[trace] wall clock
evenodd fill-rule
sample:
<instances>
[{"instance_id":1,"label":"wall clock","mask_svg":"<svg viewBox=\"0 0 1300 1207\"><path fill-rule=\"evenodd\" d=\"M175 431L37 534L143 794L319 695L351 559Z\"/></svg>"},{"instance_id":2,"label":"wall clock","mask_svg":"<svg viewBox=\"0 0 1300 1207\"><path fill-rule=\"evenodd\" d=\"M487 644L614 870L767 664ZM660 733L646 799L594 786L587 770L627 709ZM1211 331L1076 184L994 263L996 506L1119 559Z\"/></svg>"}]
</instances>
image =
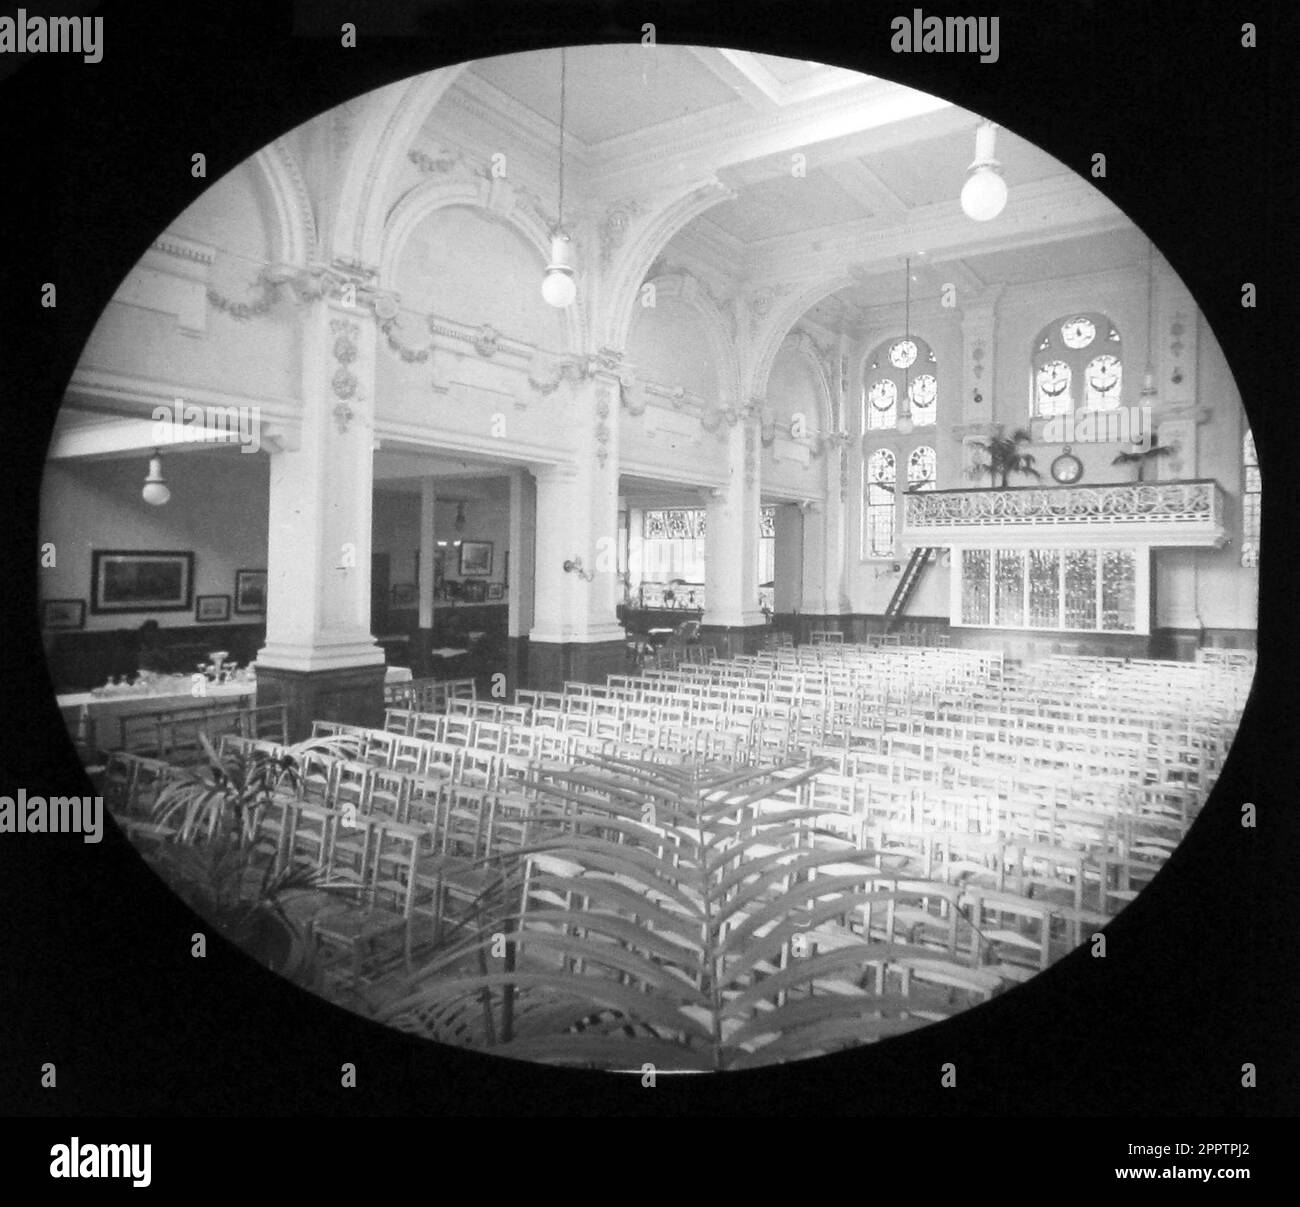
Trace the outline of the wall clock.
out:
<instances>
[{"instance_id":1,"label":"wall clock","mask_svg":"<svg viewBox=\"0 0 1300 1207\"><path fill-rule=\"evenodd\" d=\"M1054 480L1062 484L1073 484L1081 478L1083 470L1083 466L1080 460L1070 452L1070 446L1066 445L1059 456L1052 461L1050 471Z\"/></svg>"}]
</instances>

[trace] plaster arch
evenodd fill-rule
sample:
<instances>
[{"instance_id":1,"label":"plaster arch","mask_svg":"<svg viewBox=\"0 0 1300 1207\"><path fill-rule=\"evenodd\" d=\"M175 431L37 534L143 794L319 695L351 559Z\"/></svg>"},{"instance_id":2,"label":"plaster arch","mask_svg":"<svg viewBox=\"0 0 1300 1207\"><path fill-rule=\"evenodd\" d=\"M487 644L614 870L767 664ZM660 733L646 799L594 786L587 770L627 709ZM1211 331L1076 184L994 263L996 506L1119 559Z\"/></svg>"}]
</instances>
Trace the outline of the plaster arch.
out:
<instances>
[{"instance_id":1,"label":"plaster arch","mask_svg":"<svg viewBox=\"0 0 1300 1207\"><path fill-rule=\"evenodd\" d=\"M720 408L735 406L740 397L740 370L738 354L725 317L697 279L688 273L670 273L653 280L657 298L675 298L689 306L705 320L702 329L709 346L716 369L718 396L705 402ZM628 335L632 324L629 318Z\"/></svg>"},{"instance_id":2,"label":"plaster arch","mask_svg":"<svg viewBox=\"0 0 1300 1207\"><path fill-rule=\"evenodd\" d=\"M625 348L640 288L651 267L673 237L692 220L713 206L736 196L735 191L715 178L703 183L695 183L670 196L635 230L626 246L616 257L603 278L591 313L602 315L599 325L593 325L593 341L598 347L619 350Z\"/></svg>"},{"instance_id":3,"label":"plaster arch","mask_svg":"<svg viewBox=\"0 0 1300 1207\"><path fill-rule=\"evenodd\" d=\"M282 266L305 269L315 258L318 236L311 199L300 166L284 139L278 138L256 153L252 159L270 199L275 220L274 257Z\"/></svg>"},{"instance_id":4,"label":"plaster arch","mask_svg":"<svg viewBox=\"0 0 1300 1207\"><path fill-rule=\"evenodd\" d=\"M799 286L774 306L751 344L752 353L749 359L749 376L746 390L750 396L760 398L765 396L773 362L780 348L803 315L813 306L828 296L856 282L853 276L845 273Z\"/></svg>"},{"instance_id":5,"label":"plaster arch","mask_svg":"<svg viewBox=\"0 0 1300 1207\"><path fill-rule=\"evenodd\" d=\"M329 259L373 269L381 263L387 214L393 192L405 168L405 158L430 112L470 64L460 63L394 83L365 96L365 112L358 124L346 159L329 241Z\"/></svg>"},{"instance_id":6,"label":"plaster arch","mask_svg":"<svg viewBox=\"0 0 1300 1207\"><path fill-rule=\"evenodd\" d=\"M467 174L446 179L430 179L413 188L393 207L386 226L380 252L378 282L383 288L394 287L398 278L398 266L412 237L429 217L442 209L453 207L469 208L504 224L520 235L537 259L536 281L539 297L543 270L549 254L549 229L528 200L508 180ZM564 333L564 347L544 349L551 352L575 351L581 347L584 314L578 304L559 312Z\"/></svg>"}]
</instances>

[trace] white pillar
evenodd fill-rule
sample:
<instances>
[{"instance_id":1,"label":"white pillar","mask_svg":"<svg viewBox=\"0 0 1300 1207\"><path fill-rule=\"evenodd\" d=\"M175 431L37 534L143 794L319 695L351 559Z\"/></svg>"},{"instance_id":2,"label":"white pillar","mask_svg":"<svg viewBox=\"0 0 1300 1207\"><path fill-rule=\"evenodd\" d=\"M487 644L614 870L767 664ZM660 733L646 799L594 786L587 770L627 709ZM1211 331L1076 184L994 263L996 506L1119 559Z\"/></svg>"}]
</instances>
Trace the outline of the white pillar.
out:
<instances>
[{"instance_id":1,"label":"white pillar","mask_svg":"<svg viewBox=\"0 0 1300 1207\"><path fill-rule=\"evenodd\" d=\"M533 625L534 607L533 572L536 523L536 487L531 477L522 469L511 472L510 491L508 609L508 635L513 638L528 635Z\"/></svg>"},{"instance_id":2,"label":"white pillar","mask_svg":"<svg viewBox=\"0 0 1300 1207\"><path fill-rule=\"evenodd\" d=\"M436 543L435 513L436 509L436 480L431 476L425 476L421 481L420 514L420 564L418 588L419 598L418 629L429 630L433 627Z\"/></svg>"},{"instance_id":3,"label":"white pillar","mask_svg":"<svg viewBox=\"0 0 1300 1207\"><path fill-rule=\"evenodd\" d=\"M529 681L535 685L551 685L570 677L603 683L605 674L623 668L624 636L615 611L621 595L617 566L617 519L619 470L617 381L609 370L590 367L566 383L572 421L566 430L575 452L571 463L535 469L537 485L534 570L534 611L529 639Z\"/></svg>"},{"instance_id":4,"label":"white pillar","mask_svg":"<svg viewBox=\"0 0 1300 1207\"><path fill-rule=\"evenodd\" d=\"M710 627L739 628L764 625L764 616L758 605L758 546L761 502L758 419L742 418L728 431L725 444L728 463L728 483L710 496L707 506L706 555L706 608L703 623Z\"/></svg>"},{"instance_id":5,"label":"white pillar","mask_svg":"<svg viewBox=\"0 0 1300 1207\"><path fill-rule=\"evenodd\" d=\"M307 735L314 718L374 725L382 721L384 653L371 634L371 567L373 492L375 331L370 313L332 300L314 302L306 309L302 329L302 419L297 443L270 454L267 617L266 643L257 656L259 704L284 703L288 709L290 734L295 740Z\"/></svg>"},{"instance_id":6,"label":"white pillar","mask_svg":"<svg viewBox=\"0 0 1300 1207\"><path fill-rule=\"evenodd\" d=\"M310 307L302 335L303 411L298 447L271 453L268 549L267 634L257 667L308 671L382 663L385 656L370 632L370 587L372 538L374 329L368 313L322 301Z\"/></svg>"}]
</instances>

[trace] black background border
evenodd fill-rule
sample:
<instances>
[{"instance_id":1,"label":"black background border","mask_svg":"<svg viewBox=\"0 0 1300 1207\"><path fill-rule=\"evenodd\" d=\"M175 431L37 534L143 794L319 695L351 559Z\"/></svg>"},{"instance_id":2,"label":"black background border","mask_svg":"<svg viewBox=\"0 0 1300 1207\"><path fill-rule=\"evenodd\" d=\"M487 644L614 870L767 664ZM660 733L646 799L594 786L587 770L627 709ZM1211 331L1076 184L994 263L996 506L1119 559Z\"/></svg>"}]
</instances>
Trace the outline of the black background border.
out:
<instances>
[{"instance_id":1,"label":"black background border","mask_svg":"<svg viewBox=\"0 0 1300 1207\"><path fill-rule=\"evenodd\" d=\"M924 13L999 16L1001 57L891 54L889 21L913 5L865 3L501 3L424 3L81 5L104 18L104 61L90 66L69 55L0 61L6 287L0 294L3 339L5 616L0 652L0 784L36 794L87 790L53 705L38 630L39 477L55 414L79 353L116 286L158 233L205 188L277 135L354 95L445 63L561 44L640 41L643 22L654 22L659 42L729 46L848 66L935 93L999 122L1085 174L1094 151L1108 154L1108 178L1093 182L1140 226L1186 281L1226 353L1256 435L1264 482L1259 674L1241 731L1209 805L1158 881L1107 929L1108 959L1074 955L1006 998L947 1023L845 1056L754 1074L661 1079L653 1091L631 1079L555 1071L465 1055L376 1028L292 989L213 938L206 961L189 958L189 935L199 927L109 825L99 846L68 836L0 835L0 1112L75 1119L161 1115L844 1114L966 1116L924 1145L957 1157L972 1143L1001 1166L990 1116L1255 1117L1296 1113L1298 1086L1295 740L1296 558L1288 556L1297 492L1286 467L1294 464L1296 109L1284 5L1218 3L923 5ZM1226 1136L1183 1125L1178 1139L1239 1139L1240 1123ZM358 23L359 48L342 49L337 31L344 20ZM341 1062L358 1063L358 1088L339 1089ZM58 1090L40 1088L40 1062L57 1063ZM1260 47L1240 47L1241 22L1258 22ZM1258 804L1258 829L1240 827L1240 802ZM939 1065L956 1061L958 1087L940 1089ZM1241 282L1257 283L1258 308L1240 307ZM1241 1088L1241 1064L1258 1064L1258 1089ZM208 179L190 178L193 152L207 154ZM57 309L38 304L45 281L58 284ZM1152 1129L1129 1124L1103 1130L1138 1140Z\"/></svg>"}]
</instances>

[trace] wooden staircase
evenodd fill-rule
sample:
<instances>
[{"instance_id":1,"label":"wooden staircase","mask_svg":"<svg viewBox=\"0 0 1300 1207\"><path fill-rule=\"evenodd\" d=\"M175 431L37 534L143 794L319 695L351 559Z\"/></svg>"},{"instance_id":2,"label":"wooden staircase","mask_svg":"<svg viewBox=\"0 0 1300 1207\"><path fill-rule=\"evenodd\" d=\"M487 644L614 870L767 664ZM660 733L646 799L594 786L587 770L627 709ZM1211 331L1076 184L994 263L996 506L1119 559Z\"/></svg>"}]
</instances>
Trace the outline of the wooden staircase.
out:
<instances>
[{"instance_id":1,"label":"wooden staircase","mask_svg":"<svg viewBox=\"0 0 1300 1207\"><path fill-rule=\"evenodd\" d=\"M919 547L913 550L893 595L886 608L884 616L884 632L888 634L905 611L925 567L929 564L937 550L933 547Z\"/></svg>"}]
</instances>

